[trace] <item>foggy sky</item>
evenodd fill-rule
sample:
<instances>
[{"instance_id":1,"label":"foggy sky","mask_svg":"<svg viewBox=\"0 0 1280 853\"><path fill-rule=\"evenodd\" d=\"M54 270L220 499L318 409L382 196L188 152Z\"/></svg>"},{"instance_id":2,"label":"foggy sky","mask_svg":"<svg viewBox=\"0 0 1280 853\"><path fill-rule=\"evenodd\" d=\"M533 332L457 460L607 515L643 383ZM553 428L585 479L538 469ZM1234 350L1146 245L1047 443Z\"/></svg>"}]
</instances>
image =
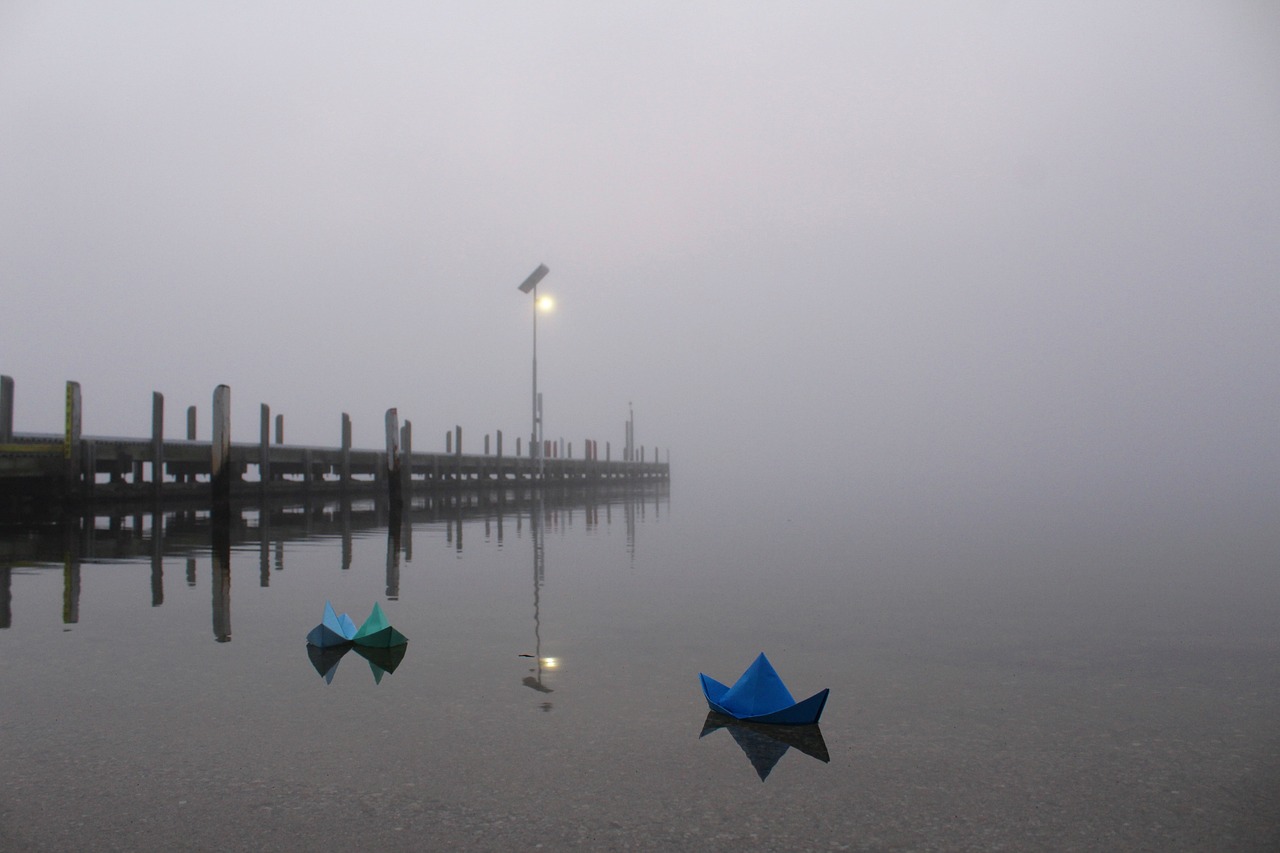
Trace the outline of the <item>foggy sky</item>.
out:
<instances>
[{"instance_id":1,"label":"foggy sky","mask_svg":"<svg viewBox=\"0 0 1280 853\"><path fill-rule=\"evenodd\" d=\"M200 406L203 438L213 386L232 386L234 439L256 441L259 402L284 415L288 442L337 445L341 412L353 415L357 445L378 447L387 406L413 422L415 450L443 449L443 432L462 424L471 451L485 432L503 429L508 449L529 430L531 303L515 287L541 262L559 309L539 321L539 367L548 435L622 443L629 402L635 406L638 443L670 449L675 484L725 482L926 512L943 501L1012 511L1027 505L1103 513L1202 513L1258 505L1274 515L1280 471L1280 12L1272 2L1016 3L478 3L9 3L0 5L0 371L16 378L18 431L59 431L64 380L83 383L85 433L147 435L152 390L166 393L168 434L181 434L186 405Z\"/></svg>"}]
</instances>

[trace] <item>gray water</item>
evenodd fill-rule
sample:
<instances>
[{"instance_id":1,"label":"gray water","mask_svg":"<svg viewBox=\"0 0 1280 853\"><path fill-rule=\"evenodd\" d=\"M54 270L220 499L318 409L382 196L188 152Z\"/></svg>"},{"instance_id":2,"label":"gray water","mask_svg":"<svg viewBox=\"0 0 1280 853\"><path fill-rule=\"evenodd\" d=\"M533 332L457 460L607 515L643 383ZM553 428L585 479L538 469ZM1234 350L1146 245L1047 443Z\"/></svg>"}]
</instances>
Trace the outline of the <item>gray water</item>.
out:
<instances>
[{"instance_id":1,"label":"gray water","mask_svg":"<svg viewBox=\"0 0 1280 853\"><path fill-rule=\"evenodd\" d=\"M151 513L0 533L0 848L5 850L464 849L1276 850L1280 845L1280 554L1270 518L1201 519L1194 524L1043 529L963 516L890 519L771 501L768 495L685 496L678 491L567 497L534 505L517 499L419 502L396 529L384 508L330 504L234 512L226 546L203 513ZM710 725L697 673L729 683L764 650L798 699L831 688L821 726L789 744L749 729ZM348 652L327 682L308 657L304 640L328 600L360 622L376 601L410 643L395 671L383 672Z\"/></svg>"}]
</instances>

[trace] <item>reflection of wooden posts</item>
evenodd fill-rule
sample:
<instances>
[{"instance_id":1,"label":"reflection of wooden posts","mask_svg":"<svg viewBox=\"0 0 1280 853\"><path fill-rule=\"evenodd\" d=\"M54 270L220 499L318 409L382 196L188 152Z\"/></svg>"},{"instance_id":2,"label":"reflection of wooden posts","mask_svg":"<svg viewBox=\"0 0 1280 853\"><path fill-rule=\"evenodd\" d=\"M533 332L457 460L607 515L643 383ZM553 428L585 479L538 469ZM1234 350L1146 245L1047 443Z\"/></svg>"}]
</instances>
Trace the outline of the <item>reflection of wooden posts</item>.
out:
<instances>
[{"instance_id":1,"label":"reflection of wooden posts","mask_svg":"<svg viewBox=\"0 0 1280 853\"><path fill-rule=\"evenodd\" d=\"M11 570L10 566L0 566L0 629L9 629L12 624L12 605Z\"/></svg>"},{"instance_id":2,"label":"reflection of wooden posts","mask_svg":"<svg viewBox=\"0 0 1280 853\"><path fill-rule=\"evenodd\" d=\"M260 489L266 490L271 479L270 450L269 442L270 432L270 406L263 402L260 407L259 473Z\"/></svg>"},{"instance_id":3,"label":"reflection of wooden posts","mask_svg":"<svg viewBox=\"0 0 1280 853\"><path fill-rule=\"evenodd\" d=\"M260 512L259 525L259 553L260 587L265 588L269 587L270 579L270 507L264 504Z\"/></svg>"},{"instance_id":4,"label":"reflection of wooden posts","mask_svg":"<svg viewBox=\"0 0 1280 853\"><path fill-rule=\"evenodd\" d=\"M401 444L400 449L401 467L400 471L401 479L401 495L412 497L412 428L411 423L407 418L401 429Z\"/></svg>"},{"instance_id":5,"label":"reflection of wooden posts","mask_svg":"<svg viewBox=\"0 0 1280 853\"><path fill-rule=\"evenodd\" d=\"M402 514L393 510L389 518L386 563L386 597L390 600L397 600L399 595L400 569L400 543L402 528Z\"/></svg>"},{"instance_id":6,"label":"reflection of wooden posts","mask_svg":"<svg viewBox=\"0 0 1280 853\"><path fill-rule=\"evenodd\" d=\"M86 542L91 543L93 534L93 520L89 519L86 525L83 521L78 527L70 524L65 524L62 528L64 568L63 613L63 624L78 624L80 590L81 584L80 569L81 555L93 549L77 541L80 535L84 536Z\"/></svg>"},{"instance_id":7,"label":"reflection of wooden posts","mask_svg":"<svg viewBox=\"0 0 1280 853\"><path fill-rule=\"evenodd\" d=\"M403 505L402 484L400 473L401 462L399 445L400 439L400 434L397 408L391 408L386 411L385 422L386 456L383 468L387 482L388 492L392 513L398 513Z\"/></svg>"},{"instance_id":8,"label":"reflection of wooden posts","mask_svg":"<svg viewBox=\"0 0 1280 853\"><path fill-rule=\"evenodd\" d=\"M353 558L353 536L351 503L348 497L344 496L341 502L340 512L342 548L342 571L350 570Z\"/></svg>"},{"instance_id":9,"label":"reflection of wooden posts","mask_svg":"<svg viewBox=\"0 0 1280 853\"><path fill-rule=\"evenodd\" d=\"M231 481L230 438L230 387L222 383L215 390L212 401L213 413L211 450L211 473L212 495L215 509L229 506Z\"/></svg>"},{"instance_id":10,"label":"reflection of wooden posts","mask_svg":"<svg viewBox=\"0 0 1280 853\"><path fill-rule=\"evenodd\" d=\"M215 641L221 643L229 642L231 638L230 599L230 580L231 542L229 518L225 515L219 517L216 513L212 523L211 544L212 625Z\"/></svg>"},{"instance_id":11,"label":"reflection of wooden posts","mask_svg":"<svg viewBox=\"0 0 1280 853\"><path fill-rule=\"evenodd\" d=\"M66 386L64 449L64 457L66 465L66 485L68 494L76 494L81 491L82 463L81 431L82 425L81 392L79 382L67 381Z\"/></svg>"},{"instance_id":12,"label":"reflection of wooden posts","mask_svg":"<svg viewBox=\"0 0 1280 853\"><path fill-rule=\"evenodd\" d=\"M11 443L13 436L14 382L11 376L0 376L0 444Z\"/></svg>"},{"instance_id":13,"label":"reflection of wooden posts","mask_svg":"<svg viewBox=\"0 0 1280 853\"><path fill-rule=\"evenodd\" d=\"M162 606L164 599L163 576L163 514L156 510L151 517L151 581L152 607Z\"/></svg>"},{"instance_id":14,"label":"reflection of wooden posts","mask_svg":"<svg viewBox=\"0 0 1280 853\"><path fill-rule=\"evenodd\" d=\"M64 561L64 579L63 620L64 624L76 624L79 620L79 607L81 587L81 571L79 558L72 554L67 554Z\"/></svg>"},{"instance_id":15,"label":"reflection of wooden posts","mask_svg":"<svg viewBox=\"0 0 1280 853\"><path fill-rule=\"evenodd\" d=\"M352 426L350 416L343 412L341 422L341 446L340 469L340 482L343 490L349 488L351 476L351 462Z\"/></svg>"},{"instance_id":16,"label":"reflection of wooden posts","mask_svg":"<svg viewBox=\"0 0 1280 853\"><path fill-rule=\"evenodd\" d=\"M163 436L164 432L164 395L159 392L153 392L152 431L152 441L151 456L153 496L158 499L161 495L163 486L165 465Z\"/></svg>"}]
</instances>

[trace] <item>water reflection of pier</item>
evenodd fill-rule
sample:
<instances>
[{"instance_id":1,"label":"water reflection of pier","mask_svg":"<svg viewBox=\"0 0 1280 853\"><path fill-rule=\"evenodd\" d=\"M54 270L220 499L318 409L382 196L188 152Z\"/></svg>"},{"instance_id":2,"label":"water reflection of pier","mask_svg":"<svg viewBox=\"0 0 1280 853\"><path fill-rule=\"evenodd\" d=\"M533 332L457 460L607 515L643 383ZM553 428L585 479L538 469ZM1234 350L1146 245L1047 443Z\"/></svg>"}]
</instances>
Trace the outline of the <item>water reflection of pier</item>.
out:
<instances>
[{"instance_id":1,"label":"water reflection of pier","mask_svg":"<svg viewBox=\"0 0 1280 853\"><path fill-rule=\"evenodd\" d=\"M401 560L411 560L414 525L445 525L447 542L460 553L464 545L464 525L483 524L484 538L501 546L507 526L514 520L519 531L526 520L537 519L535 544L540 552L543 528L571 524L579 511L584 514L588 529L612 522L614 509L619 510L626 524L627 549L634 554L636 518L651 510L657 513L670 494L666 483L637 487L526 490L487 489L418 497L394 514L385 500L329 500L233 506L228 516L217 516L205 509L155 507L146 511L69 516L55 524L0 529L0 630L13 626L13 569L55 569L60 566L63 573L63 624L75 625L80 619L81 565L89 563L150 560L149 600L153 608L165 604L165 563L182 560L187 586L196 587L198 560L210 559L213 633L218 643L231 640L230 592L232 551L255 545L259 553L259 586L269 587L272 573L284 570L287 543L316 538L341 538L343 570L351 570L354 539L382 529L387 530L386 596L393 600L399 596ZM535 597L542 583L541 559L535 558Z\"/></svg>"}]
</instances>

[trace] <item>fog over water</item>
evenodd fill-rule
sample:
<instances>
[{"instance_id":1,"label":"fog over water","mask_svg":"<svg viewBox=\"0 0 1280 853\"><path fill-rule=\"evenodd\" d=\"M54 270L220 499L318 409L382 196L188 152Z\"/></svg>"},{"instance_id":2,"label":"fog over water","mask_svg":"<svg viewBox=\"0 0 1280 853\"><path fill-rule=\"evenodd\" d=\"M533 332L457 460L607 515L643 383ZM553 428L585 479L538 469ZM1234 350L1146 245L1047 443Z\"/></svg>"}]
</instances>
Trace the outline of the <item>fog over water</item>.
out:
<instances>
[{"instance_id":1,"label":"fog over water","mask_svg":"<svg viewBox=\"0 0 1280 853\"><path fill-rule=\"evenodd\" d=\"M863 519L1016 530L1026 539L1125 528L1160 536L1212 518L1255 527L1275 521L1279 470L1276 363L1280 363L1280 11L1268 2L1004 4L787 3L543 4L91 4L18 2L0 7L0 371L16 378L18 430L58 431L65 379L83 383L87 434L148 434L152 390L165 392L172 436L189 404L206 414L214 385L232 386L234 435L255 439L261 401L285 416L287 441L336 445L341 411L353 415L357 445L378 446L387 406L414 422L416 449L442 449L444 431L528 435L531 305L515 287L540 262L559 307L539 320L539 373L548 435L621 444L629 404L634 404L638 443L671 451L675 500L712 499L714 488L761 494L761 504Z\"/></svg>"}]
</instances>

